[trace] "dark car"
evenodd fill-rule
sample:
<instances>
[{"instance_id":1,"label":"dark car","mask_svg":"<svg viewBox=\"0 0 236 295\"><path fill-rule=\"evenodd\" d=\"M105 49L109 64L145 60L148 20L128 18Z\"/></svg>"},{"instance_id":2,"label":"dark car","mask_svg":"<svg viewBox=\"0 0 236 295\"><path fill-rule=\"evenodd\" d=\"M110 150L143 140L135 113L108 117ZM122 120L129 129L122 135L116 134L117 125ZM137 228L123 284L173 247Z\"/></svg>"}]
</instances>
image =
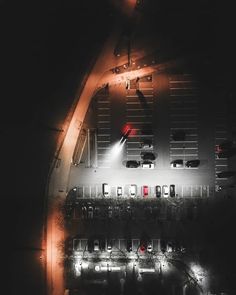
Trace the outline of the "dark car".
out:
<instances>
[{"instance_id":1,"label":"dark car","mask_svg":"<svg viewBox=\"0 0 236 295\"><path fill-rule=\"evenodd\" d=\"M158 184L155 188L156 197L161 197L161 186L159 185Z\"/></svg>"},{"instance_id":2,"label":"dark car","mask_svg":"<svg viewBox=\"0 0 236 295\"><path fill-rule=\"evenodd\" d=\"M236 154L236 149L234 148L232 148L228 150L223 150L217 154L217 158L228 158Z\"/></svg>"},{"instance_id":3,"label":"dark car","mask_svg":"<svg viewBox=\"0 0 236 295\"><path fill-rule=\"evenodd\" d=\"M169 190L170 197L175 197L175 186L176 185L172 184L170 186L170 192Z\"/></svg>"},{"instance_id":4,"label":"dark car","mask_svg":"<svg viewBox=\"0 0 236 295\"><path fill-rule=\"evenodd\" d=\"M126 248L128 252L131 252L132 250L132 240L131 239L127 239L126 244Z\"/></svg>"},{"instance_id":5,"label":"dark car","mask_svg":"<svg viewBox=\"0 0 236 295\"><path fill-rule=\"evenodd\" d=\"M227 140L223 141L223 142L218 145L220 146L218 146L220 151L227 150L231 149L233 146L233 142L229 140Z\"/></svg>"},{"instance_id":6,"label":"dark car","mask_svg":"<svg viewBox=\"0 0 236 295\"><path fill-rule=\"evenodd\" d=\"M140 166L140 162L139 162L135 160L130 160L126 162L126 167L129 168L136 168Z\"/></svg>"},{"instance_id":7,"label":"dark car","mask_svg":"<svg viewBox=\"0 0 236 295\"><path fill-rule=\"evenodd\" d=\"M175 159L177 160L173 160L170 164L171 164L171 167L175 168L179 168L183 167L183 165L184 163L182 159Z\"/></svg>"},{"instance_id":8,"label":"dark car","mask_svg":"<svg viewBox=\"0 0 236 295\"><path fill-rule=\"evenodd\" d=\"M167 251L167 244L166 240L162 239L160 241L161 252L164 253Z\"/></svg>"},{"instance_id":9,"label":"dark car","mask_svg":"<svg viewBox=\"0 0 236 295\"><path fill-rule=\"evenodd\" d=\"M156 156L152 153L148 152L146 153L142 153L141 156L143 160L151 160L152 161L156 159Z\"/></svg>"},{"instance_id":10,"label":"dark car","mask_svg":"<svg viewBox=\"0 0 236 295\"><path fill-rule=\"evenodd\" d=\"M140 148L145 149L152 149L153 147L152 140L147 139L145 140L140 144Z\"/></svg>"},{"instance_id":11,"label":"dark car","mask_svg":"<svg viewBox=\"0 0 236 295\"><path fill-rule=\"evenodd\" d=\"M180 130L176 130L172 135L172 139L175 141L185 141L186 136L185 131Z\"/></svg>"},{"instance_id":12,"label":"dark car","mask_svg":"<svg viewBox=\"0 0 236 295\"><path fill-rule=\"evenodd\" d=\"M200 163L200 160L191 160L187 161L185 165L187 166L185 167L198 167Z\"/></svg>"},{"instance_id":13,"label":"dark car","mask_svg":"<svg viewBox=\"0 0 236 295\"><path fill-rule=\"evenodd\" d=\"M218 178L226 178L231 177L235 175L236 175L236 171L223 171L217 174Z\"/></svg>"}]
</instances>

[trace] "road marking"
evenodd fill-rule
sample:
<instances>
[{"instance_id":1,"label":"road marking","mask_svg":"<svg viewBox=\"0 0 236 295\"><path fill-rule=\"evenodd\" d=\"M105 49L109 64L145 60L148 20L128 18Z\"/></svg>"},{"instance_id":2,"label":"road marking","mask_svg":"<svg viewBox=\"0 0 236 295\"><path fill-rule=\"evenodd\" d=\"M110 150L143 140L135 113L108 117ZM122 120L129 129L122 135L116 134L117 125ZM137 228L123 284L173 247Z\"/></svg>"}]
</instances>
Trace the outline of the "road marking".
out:
<instances>
[{"instance_id":1,"label":"road marking","mask_svg":"<svg viewBox=\"0 0 236 295\"><path fill-rule=\"evenodd\" d=\"M170 90L193 90L200 89L198 87L170 87Z\"/></svg>"},{"instance_id":2,"label":"road marking","mask_svg":"<svg viewBox=\"0 0 236 295\"><path fill-rule=\"evenodd\" d=\"M199 128L195 127L185 127L187 128L183 127L172 127L169 129L174 130L196 130Z\"/></svg>"},{"instance_id":3,"label":"road marking","mask_svg":"<svg viewBox=\"0 0 236 295\"><path fill-rule=\"evenodd\" d=\"M194 156L198 156L198 154L186 154L184 155L183 153L181 154L171 154L172 158L174 156L181 156L185 155L183 156L185 157Z\"/></svg>"},{"instance_id":4,"label":"road marking","mask_svg":"<svg viewBox=\"0 0 236 295\"><path fill-rule=\"evenodd\" d=\"M181 149L186 150L190 150L199 149L196 147L175 147L177 148L172 147L169 149L174 150L183 150Z\"/></svg>"},{"instance_id":5,"label":"road marking","mask_svg":"<svg viewBox=\"0 0 236 295\"><path fill-rule=\"evenodd\" d=\"M129 124L150 124L153 122L147 121L143 122L139 121L130 121L126 123Z\"/></svg>"},{"instance_id":6,"label":"road marking","mask_svg":"<svg viewBox=\"0 0 236 295\"><path fill-rule=\"evenodd\" d=\"M177 141L172 141L174 140L170 141L170 143L195 143L199 141L196 140L191 140ZM196 135L197 135L197 134L196 133Z\"/></svg>"},{"instance_id":7,"label":"road marking","mask_svg":"<svg viewBox=\"0 0 236 295\"><path fill-rule=\"evenodd\" d=\"M191 96L189 97L194 96L198 96L198 94L191 93L193 94L170 94L170 96L175 97L186 97Z\"/></svg>"},{"instance_id":8,"label":"road marking","mask_svg":"<svg viewBox=\"0 0 236 295\"><path fill-rule=\"evenodd\" d=\"M126 104L141 104L141 102L126 102ZM152 100L151 102L147 101L147 102L144 103L147 104L153 104Z\"/></svg>"},{"instance_id":9,"label":"road marking","mask_svg":"<svg viewBox=\"0 0 236 295\"><path fill-rule=\"evenodd\" d=\"M152 115L126 115L127 118L152 118Z\"/></svg>"},{"instance_id":10,"label":"road marking","mask_svg":"<svg viewBox=\"0 0 236 295\"><path fill-rule=\"evenodd\" d=\"M170 114L171 117L195 117L198 115L196 114Z\"/></svg>"},{"instance_id":11,"label":"road marking","mask_svg":"<svg viewBox=\"0 0 236 295\"><path fill-rule=\"evenodd\" d=\"M126 95L126 97L135 98L139 98L139 96L135 95ZM143 95L144 99L146 97L153 97L153 94L147 94Z\"/></svg>"}]
</instances>

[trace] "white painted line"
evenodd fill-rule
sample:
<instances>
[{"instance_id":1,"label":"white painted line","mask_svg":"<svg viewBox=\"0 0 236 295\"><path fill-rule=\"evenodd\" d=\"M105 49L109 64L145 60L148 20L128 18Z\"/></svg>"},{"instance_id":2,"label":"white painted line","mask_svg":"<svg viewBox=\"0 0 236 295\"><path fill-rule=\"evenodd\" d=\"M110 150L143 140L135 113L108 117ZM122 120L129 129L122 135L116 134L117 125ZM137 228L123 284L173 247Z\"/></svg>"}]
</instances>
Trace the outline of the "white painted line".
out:
<instances>
[{"instance_id":1,"label":"white painted line","mask_svg":"<svg viewBox=\"0 0 236 295\"><path fill-rule=\"evenodd\" d=\"M110 103L110 101L98 101L98 103L102 104L106 103Z\"/></svg>"},{"instance_id":2,"label":"white painted line","mask_svg":"<svg viewBox=\"0 0 236 295\"><path fill-rule=\"evenodd\" d=\"M188 140L180 141L176 141L172 140L172 141L169 142L172 143L195 143L199 141L196 140ZM197 134L196 133L196 135L197 135Z\"/></svg>"},{"instance_id":3,"label":"white painted line","mask_svg":"<svg viewBox=\"0 0 236 295\"><path fill-rule=\"evenodd\" d=\"M148 121L143 122L139 121L130 121L126 123L129 124L150 124L153 123L149 121L147 122Z\"/></svg>"},{"instance_id":4,"label":"white painted line","mask_svg":"<svg viewBox=\"0 0 236 295\"><path fill-rule=\"evenodd\" d=\"M225 181L229 178L220 178L216 177L216 180L219 181L219 180L222 181L220 180Z\"/></svg>"},{"instance_id":5,"label":"white painted line","mask_svg":"<svg viewBox=\"0 0 236 295\"><path fill-rule=\"evenodd\" d=\"M228 138L224 137L217 137L214 139L219 140L226 140Z\"/></svg>"},{"instance_id":6,"label":"white painted line","mask_svg":"<svg viewBox=\"0 0 236 295\"><path fill-rule=\"evenodd\" d=\"M99 117L110 117L112 115L108 114L98 114Z\"/></svg>"},{"instance_id":7,"label":"white painted line","mask_svg":"<svg viewBox=\"0 0 236 295\"><path fill-rule=\"evenodd\" d=\"M217 164L214 166L221 167L227 167L229 165L225 164Z\"/></svg>"},{"instance_id":8,"label":"white painted line","mask_svg":"<svg viewBox=\"0 0 236 295\"><path fill-rule=\"evenodd\" d=\"M177 148L170 147L170 150L196 150L199 148L197 147L175 147Z\"/></svg>"},{"instance_id":9,"label":"white painted line","mask_svg":"<svg viewBox=\"0 0 236 295\"><path fill-rule=\"evenodd\" d=\"M137 138L142 137L154 137L154 135L131 135L128 137L133 138L139 137Z\"/></svg>"},{"instance_id":10,"label":"white painted line","mask_svg":"<svg viewBox=\"0 0 236 295\"><path fill-rule=\"evenodd\" d=\"M108 141L102 141L98 140L97 143L110 143L109 139Z\"/></svg>"},{"instance_id":11,"label":"white painted line","mask_svg":"<svg viewBox=\"0 0 236 295\"><path fill-rule=\"evenodd\" d=\"M126 95L127 98L140 98L136 95ZM146 97L153 97L153 94L143 94L144 99Z\"/></svg>"},{"instance_id":12,"label":"white painted line","mask_svg":"<svg viewBox=\"0 0 236 295\"><path fill-rule=\"evenodd\" d=\"M185 127L187 128L183 127L172 127L169 129L174 130L197 130L197 128L195 127Z\"/></svg>"},{"instance_id":13,"label":"white painted line","mask_svg":"<svg viewBox=\"0 0 236 295\"><path fill-rule=\"evenodd\" d=\"M186 120L178 121L174 120L170 122L173 123L189 123L187 124L192 123L196 124L198 122L194 120L195 121L184 121Z\"/></svg>"},{"instance_id":14,"label":"white painted line","mask_svg":"<svg viewBox=\"0 0 236 295\"><path fill-rule=\"evenodd\" d=\"M200 89L198 87L170 87L170 90L193 90Z\"/></svg>"},{"instance_id":15,"label":"white painted line","mask_svg":"<svg viewBox=\"0 0 236 295\"><path fill-rule=\"evenodd\" d=\"M145 108L128 108L126 109L127 113L129 111L147 111L147 109Z\"/></svg>"},{"instance_id":16,"label":"white painted line","mask_svg":"<svg viewBox=\"0 0 236 295\"><path fill-rule=\"evenodd\" d=\"M98 150L110 150L112 148L108 147L97 147Z\"/></svg>"},{"instance_id":17,"label":"white painted line","mask_svg":"<svg viewBox=\"0 0 236 295\"><path fill-rule=\"evenodd\" d=\"M96 136L101 137L108 137L112 135L110 134L104 134L100 133Z\"/></svg>"},{"instance_id":18,"label":"white painted line","mask_svg":"<svg viewBox=\"0 0 236 295\"><path fill-rule=\"evenodd\" d=\"M169 80L169 83L174 83L172 84L177 83L198 83L196 81L190 80Z\"/></svg>"},{"instance_id":19,"label":"white painted line","mask_svg":"<svg viewBox=\"0 0 236 295\"><path fill-rule=\"evenodd\" d=\"M198 96L198 94L192 94L194 93L190 94L170 94L170 96L175 97L186 97L191 96L189 97L194 96Z\"/></svg>"},{"instance_id":20,"label":"white painted line","mask_svg":"<svg viewBox=\"0 0 236 295\"><path fill-rule=\"evenodd\" d=\"M152 118L152 115L126 115L126 118Z\"/></svg>"},{"instance_id":21,"label":"white painted line","mask_svg":"<svg viewBox=\"0 0 236 295\"><path fill-rule=\"evenodd\" d=\"M139 90L144 90L142 91L148 90L152 90L153 91L154 90L153 87L147 88L149 87L145 88L140 88L139 86Z\"/></svg>"},{"instance_id":22,"label":"white painted line","mask_svg":"<svg viewBox=\"0 0 236 295\"><path fill-rule=\"evenodd\" d=\"M181 153L183 154L171 154L172 158L174 155L175 157L178 156L184 156L185 158L191 156L198 156L198 154L185 154Z\"/></svg>"},{"instance_id":23,"label":"white painted line","mask_svg":"<svg viewBox=\"0 0 236 295\"><path fill-rule=\"evenodd\" d=\"M196 114L170 114L171 117L195 117L198 115Z\"/></svg>"},{"instance_id":24,"label":"white painted line","mask_svg":"<svg viewBox=\"0 0 236 295\"><path fill-rule=\"evenodd\" d=\"M126 102L126 104L141 104L141 102ZM153 104L153 102L148 102L150 101L146 102L144 103L146 104Z\"/></svg>"}]
</instances>

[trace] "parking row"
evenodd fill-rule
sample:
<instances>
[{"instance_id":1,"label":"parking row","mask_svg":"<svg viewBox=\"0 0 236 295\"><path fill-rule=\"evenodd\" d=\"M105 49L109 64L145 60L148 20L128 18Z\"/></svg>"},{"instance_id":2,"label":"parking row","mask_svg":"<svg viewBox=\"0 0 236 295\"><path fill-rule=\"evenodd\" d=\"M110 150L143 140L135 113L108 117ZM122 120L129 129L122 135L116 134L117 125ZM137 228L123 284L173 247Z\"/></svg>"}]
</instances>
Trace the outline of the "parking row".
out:
<instances>
[{"instance_id":1,"label":"parking row","mask_svg":"<svg viewBox=\"0 0 236 295\"><path fill-rule=\"evenodd\" d=\"M80 239L74 238L72 241L72 247L74 254L78 254L79 252L83 252L87 251L91 253L93 252L97 253L104 252L124 255L128 252L129 253L147 254L148 253L153 254L157 252L168 253L186 253L186 246L182 243L178 241L171 239L150 239L146 238L136 239L105 239L96 237L91 239Z\"/></svg>"},{"instance_id":2,"label":"parking row","mask_svg":"<svg viewBox=\"0 0 236 295\"><path fill-rule=\"evenodd\" d=\"M153 88L152 79L152 75L148 75L150 76L140 78L137 79L135 84L131 84L126 94L126 119L127 125L132 126L133 133L127 138L126 145L126 157L127 161L132 160L141 161L141 156L142 148L148 148L151 153L153 150L153 138L154 136L152 131L153 115L154 92Z\"/></svg>"},{"instance_id":3,"label":"parking row","mask_svg":"<svg viewBox=\"0 0 236 295\"><path fill-rule=\"evenodd\" d=\"M177 160L185 162L189 160L194 160L198 159L198 90L198 86L196 82L191 75L187 74L180 74L176 75L169 75L170 105L170 162ZM183 168L187 167L184 164L182 167Z\"/></svg>"},{"instance_id":4,"label":"parking row","mask_svg":"<svg viewBox=\"0 0 236 295\"><path fill-rule=\"evenodd\" d=\"M68 194L77 198L140 198L176 198L188 198L209 197L212 190L209 185L177 185L173 184L167 185L167 184L151 186L149 185L145 185L139 186L135 184L120 185L114 186L107 183L92 185L82 185L74 187L70 190Z\"/></svg>"}]
</instances>

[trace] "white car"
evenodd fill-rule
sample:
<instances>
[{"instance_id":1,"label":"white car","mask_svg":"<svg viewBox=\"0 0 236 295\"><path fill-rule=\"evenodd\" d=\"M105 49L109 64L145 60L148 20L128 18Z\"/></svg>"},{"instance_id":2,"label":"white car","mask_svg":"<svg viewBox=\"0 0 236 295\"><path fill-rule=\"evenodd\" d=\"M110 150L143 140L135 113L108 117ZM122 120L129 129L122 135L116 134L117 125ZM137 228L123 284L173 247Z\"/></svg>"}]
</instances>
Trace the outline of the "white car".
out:
<instances>
[{"instance_id":1,"label":"white car","mask_svg":"<svg viewBox=\"0 0 236 295\"><path fill-rule=\"evenodd\" d=\"M169 197L169 187L167 185L163 185L162 187L162 191L163 197Z\"/></svg>"},{"instance_id":2,"label":"white car","mask_svg":"<svg viewBox=\"0 0 236 295\"><path fill-rule=\"evenodd\" d=\"M118 198L120 196L122 196L122 188L123 187L119 186L117 188L117 194Z\"/></svg>"},{"instance_id":3,"label":"white car","mask_svg":"<svg viewBox=\"0 0 236 295\"><path fill-rule=\"evenodd\" d=\"M108 184L107 183L103 183L102 186L102 193L104 197L109 197L110 195L110 188Z\"/></svg>"},{"instance_id":4,"label":"white car","mask_svg":"<svg viewBox=\"0 0 236 295\"><path fill-rule=\"evenodd\" d=\"M141 166L143 169L154 169L154 163L148 161L144 161Z\"/></svg>"},{"instance_id":5,"label":"white car","mask_svg":"<svg viewBox=\"0 0 236 295\"><path fill-rule=\"evenodd\" d=\"M129 191L130 197L136 197L137 193L137 186L135 184L131 184L129 188Z\"/></svg>"},{"instance_id":6,"label":"white car","mask_svg":"<svg viewBox=\"0 0 236 295\"><path fill-rule=\"evenodd\" d=\"M99 251L99 240L97 239L95 240L94 241L94 251Z\"/></svg>"},{"instance_id":7,"label":"white car","mask_svg":"<svg viewBox=\"0 0 236 295\"><path fill-rule=\"evenodd\" d=\"M153 248L152 249L152 244L150 243L148 243L147 248L147 252L150 252L148 253L152 252Z\"/></svg>"}]
</instances>

